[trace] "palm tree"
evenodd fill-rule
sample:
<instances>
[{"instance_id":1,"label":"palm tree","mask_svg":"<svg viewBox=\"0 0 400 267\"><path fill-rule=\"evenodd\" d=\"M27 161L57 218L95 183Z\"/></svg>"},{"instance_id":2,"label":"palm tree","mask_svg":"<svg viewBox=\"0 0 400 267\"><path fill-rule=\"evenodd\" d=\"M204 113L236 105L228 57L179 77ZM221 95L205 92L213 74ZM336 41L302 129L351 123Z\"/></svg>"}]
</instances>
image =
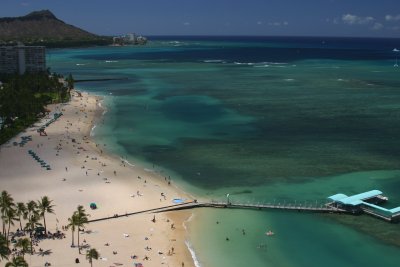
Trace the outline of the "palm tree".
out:
<instances>
[{"instance_id":1,"label":"palm tree","mask_svg":"<svg viewBox=\"0 0 400 267\"><path fill-rule=\"evenodd\" d=\"M3 235L6 236L6 223L7 217L6 215L9 209L12 209L15 205L11 196L8 192L4 190L1 194L0 197L0 212L1 212Z\"/></svg>"},{"instance_id":2,"label":"palm tree","mask_svg":"<svg viewBox=\"0 0 400 267\"><path fill-rule=\"evenodd\" d=\"M28 267L28 263L25 261L23 257L19 256L18 257L14 257L11 262L6 263L5 267Z\"/></svg>"},{"instance_id":3,"label":"palm tree","mask_svg":"<svg viewBox=\"0 0 400 267\"><path fill-rule=\"evenodd\" d=\"M37 203L34 201L32 200L28 202L26 206L26 212L24 218L26 219L30 216L34 214L37 215L38 215Z\"/></svg>"},{"instance_id":4,"label":"palm tree","mask_svg":"<svg viewBox=\"0 0 400 267\"><path fill-rule=\"evenodd\" d=\"M6 235L6 240L8 241L10 229L11 225L14 225L14 221L18 220L18 218L16 216L16 210L12 208L9 208L6 212L5 217L5 221L8 225L8 227Z\"/></svg>"},{"instance_id":5,"label":"palm tree","mask_svg":"<svg viewBox=\"0 0 400 267\"><path fill-rule=\"evenodd\" d=\"M88 222L88 216L89 216L86 212L83 206L81 205L80 204L77 208L77 212L76 210L74 214L76 214L77 218L77 222L76 226L78 227L78 245L79 255L80 253L80 245L79 240L80 228L85 228L85 226Z\"/></svg>"},{"instance_id":6,"label":"palm tree","mask_svg":"<svg viewBox=\"0 0 400 267\"><path fill-rule=\"evenodd\" d=\"M36 227L41 226L41 225L39 222L39 215L34 213L34 214L29 215L27 218L28 221L27 222L25 228L27 230L30 232L31 253L33 256L33 243L32 236L33 238L33 233Z\"/></svg>"},{"instance_id":7,"label":"palm tree","mask_svg":"<svg viewBox=\"0 0 400 267\"><path fill-rule=\"evenodd\" d=\"M29 252L33 249L30 246L30 240L27 238L22 238L18 240L15 246L16 247L21 249L22 257L24 258L25 253Z\"/></svg>"},{"instance_id":8,"label":"palm tree","mask_svg":"<svg viewBox=\"0 0 400 267\"><path fill-rule=\"evenodd\" d=\"M93 259L97 259L96 260L100 257L100 255L96 249L95 248L91 248L93 249L88 250L86 254L86 258L89 262L91 265L91 267L92 267L92 265Z\"/></svg>"},{"instance_id":9,"label":"palm tree","mask_svg":"<svg viewBox=\"0 0 400 267\"><path fill-rule=\"evenodd\" d=\"M3 259L8 259L9 253L10 255L10 250L8 246L8 243L5 237L1 234L0 235L0 260Z\"/></svg>"},{"instance_id":10,"label":"palm tree","mask_svg":"<svg viewBox=\"0 0 400 267\"><path fill-rule=\"evenodd\" d=\"M40 201L38 201L37 205L40 212L40 216L44 217L43 218L44 223L45 233L47 233L46 222L45 217L45 213L54 213L53 207L55 206L51 204L52 202L52 200L48 200L50 199L46 196L43 196Z\"/></svg>"},{"instance_id":11,"label":"palm tree","mask_svg":"<svg viewBox=\"0 0 400 267\"><path fill-rule=\"evenodd\" d=\"M16 206L16 215L18 216L20 224L20 228L22 232L23 226L22 228L22 223L21 216L25 216L23 215L25 214L27 209L25 204L22 202L18 202Z\"/></svg>"},{"instance_id":12,"label":"palm tree","mask_svg":"<svg viewBox=\"0 0 400 267\"><path fill-rule=\"evenodd\" d=\"M78 218L75 212L74 212L72 216L69 219L68 217L68 222L69 222L67 226L67 228L71 228L72 236L72 242L71 247L72 247L76 246L74 244L74 232L75 232L78 221Z\"/></svg>"}]
</instances>

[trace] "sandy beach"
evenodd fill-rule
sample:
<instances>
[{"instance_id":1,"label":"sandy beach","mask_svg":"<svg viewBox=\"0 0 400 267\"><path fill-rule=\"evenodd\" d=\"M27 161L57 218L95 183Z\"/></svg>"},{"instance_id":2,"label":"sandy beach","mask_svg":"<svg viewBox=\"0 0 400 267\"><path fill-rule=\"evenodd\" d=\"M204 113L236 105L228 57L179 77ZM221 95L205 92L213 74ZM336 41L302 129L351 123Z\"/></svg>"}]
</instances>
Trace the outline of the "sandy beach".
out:
<instances>
[{"instance_id":1,"label":"sandy beach","mask_svg":"<svg viewBox=\"0 0 400 267\"><path fill-rule=\"evenodd\" d=\"M54 266L78 266L75 262L78 257L81 265L90 266L85 257L86 248L97 248L101 258L93 263L94 266L135 266L134 263L141 263L145 266L194 266L190 253L185 244L186 233L183 223L191 216L191 211L184 211L152 214L148 213L122 217L96 222L89 223L80 235L80 244L85 247L79 255L77 246L71 248L72 234L70 230L65 231L64 227L78 205L82 205L90 215L90 220L171 205L174 198L193 200L190 196L175 186L174 181L157 173L137 165L133 162L129 165L119 159L117 155L107 155L105 144L97 144L90 137L90 132L95 123L100 121L103 110L100 106L100 98L83 93L80 98L75 92L70 103L52 105L48 107L51 111L49 116L17 136L1 147L0 154L0 188L9 192L16 202L38 201L42 196L47 196L53 201L55 213L46 215L48 231L53 233L59 230L66 235L64 239L44 239L36 246L34 255L25 255L29 266L43 266L47 262ZM55 112L64 114L45 129L47 136L40 136L36 129L52 119ZM27 151L31 150L51 167L50 171L42 167ZM32 140L21 146L12 144L21 142L21 136L32 136ZM97 209L90 209L90 203L96 203ZM17 221L11 230L15 232L19 225ZM77 245L77 234L75 233L75 245Z\"/></svg>"}]
</instances>

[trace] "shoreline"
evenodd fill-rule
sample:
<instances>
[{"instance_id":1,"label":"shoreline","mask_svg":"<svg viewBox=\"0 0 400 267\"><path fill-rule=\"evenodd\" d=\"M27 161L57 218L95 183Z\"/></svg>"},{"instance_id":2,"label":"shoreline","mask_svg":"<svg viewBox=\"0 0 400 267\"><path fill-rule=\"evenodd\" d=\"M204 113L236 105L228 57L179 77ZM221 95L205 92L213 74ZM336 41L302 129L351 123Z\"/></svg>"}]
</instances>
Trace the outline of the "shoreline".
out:
<instances>
[{"instance_id":1,"label":"shoreline","mask_svg":"<svg viewBox=\"0 0 400 267\"><path fill-rule=\"evenodd\" d=\"M159 207L177 197L190 200L192 197L173 183L170 187L159 173L153 171L149 172L139 164L126 162L118 155L111 154L106 148L106 144L97 144L92 132L100 121L106 110L100 103L103 98L83 92L83 97L78 97L75 93L67 104L56 104L49 107L52 112L62 111L65 115L46 128L47 136L42 138L35 132L36 126L27 129L2 146L0 152L0 187L10 193L16 202L34 200L46 195L53 201L55 213L46 215L46 220L49 231L54 232L67 224L67 218L71 216L77 205L83 205L87 212L91 215L90 219ZM85 231L80 234L82 245L96 248L100 253L101 259L96 262L96 266L115 266L120 264L131 265L133 261L142 263L146 266L159 266L163 264L174 266L194 266L194 260L187 244L187 232L184 228L184 222L192 213L185 211L158 214L143 214L119 218L114 220L87 224ZM77 249L71 248L71 231L63 231L66 236L63 240L43 240L38 244L41 249L51 248L52 254L42 257L35 254L29 257L29 266L43 266L44 260L54 265L70 266L75 265L74 258L79 258L81 262L86 262L84 255L79 255ZM51 170L42 169L28 156L27 149L33 150L51 165ZM12 146L13 141L18 141L23 135L32 135L32 140L23 147ZM99 208L91 211L88 204L95 201ZM20 226L17 221L11 231L15 231ZM46 119L42 119L37 125L43 123ZM134 260L133 255L138 255ZM156 220L152 221L153 215Z\"/></svg>"}]
</instances>

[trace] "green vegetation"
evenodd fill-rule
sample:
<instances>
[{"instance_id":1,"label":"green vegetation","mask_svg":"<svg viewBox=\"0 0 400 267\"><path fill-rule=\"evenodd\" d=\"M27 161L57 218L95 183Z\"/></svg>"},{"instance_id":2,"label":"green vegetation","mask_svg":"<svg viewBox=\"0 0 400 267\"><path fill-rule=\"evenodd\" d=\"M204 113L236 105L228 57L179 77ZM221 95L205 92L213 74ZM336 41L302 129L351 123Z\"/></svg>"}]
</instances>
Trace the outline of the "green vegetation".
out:
<instances>
[{"instance_id":1,"label":"green vegetation","mask_svg":"<svg viewBox=\"0 0 400 267\"><path fill-rule=\"evenodd\" d=\"M81 205L79 205L73 215L73 218L75 215L75 223L76 223L75 227L77 227L78 231L78 250L80 255L81 253L81 249L79 241L79 235L80 229L84 229L86 224L88 223L88 218L89 214L87 214L83 206Z\"/></svg>"},{"instance_id":2,"label":"green vegetation","mask_svg":"<svg viewBox=\"0 0 400 267\"><path fill-rule=\"evenodd\" d=\"M0 193L0 212L2 223L2 230L0 234L0 260L9 258L11 251L9 247L10 245L10 241L14 241L14 245L15 249L19 249L19 251L23 256L15 258L11 261L13 264L17 262L21 264L15 266L24 266L24 257L25 253L29 252L33 255L33 246L32 238L38 233L37 227L42 225L38 222L41 218L45 219L45 213L54 213L51 205L52 201L46 196L42 197L38 202L32 200L25 204L21 202L15 203L13 197L5 190ZM21 238L16 241L15 236L10 234L10 226L15 224L15 222L19 222L22 231L26 231L30 233L30 240L27 238ZM22 219L26 220L25 228L22 228ZM44 231L44 235L46 235L47 231ZM7 265L11 267L15 265Z\"/></svg>"},{"instance_id":3,"label":"green vegetation","mask_svg":"<svg viewBox=\"0 0 400 267\"><path fill-rule=\"evenodd\" d=\"M0 262L3 259L7 259L8 257L11 252L8 246L6 238L1 234L0 235Z\"/></svg>"},{"instance_id":4,"label":"green vegetation","mask_svg":"<svg viewBox=\"0 0 400 267\"><path fill-rule=\"evenodd\" d=\"M34 123L46 114L45 105L52 103L68 102L70 98L70 91L74 82L72 76L69 76L65 85L63 84L62 76L55 73L52 74L48 71L39 73L19 75L15 74L9 75L0 75L0 80L3 84L0 88L0 120L1 124L0 131L0 144L4 143L8 140Z\"/></svg>"},{"instance_id":5,"label":"green vegetation","mask_svg":"<svg viewBox=\"0 0 400 267\"><path fill-rule=\"evenodd\" d=\"M93 263L93 259L97 259L96 260L100 257L100 255L96 249L95 248L91 248L91 249L87 251L86 255L86 259L88 260L91 265L91 267L93 266L92 263Z\"/></svg>"},{"instance_id":6,"label":"green vegetation","mask_svg":"<svg viewBox=\"0 0 400 267\"><path fill-rule=\"evenodd\" d=\"M39 40L35 39L18 39L23 43L28 46L44 46L47 48L59 48L80 47L101 46L112 45L113 41L112 37L104 36L106 37L81 38L83 39L67 39L69 38L59 39L56 38L52 39L48 38Z\"/></svg>"},{"instance_id":7,"label":"green vegetation","mask_svg":"<svg viewBox=\"0 0 400 267\"><path fill-rule=\"evenodd\" d=\"M46 213L54 213L53 207L55 206L51 204L52 202L47 196L43 196L39 202L38 200L38 206L37 204L40 214L40 215L43 219L45 231L46 233L47 231L45 216Z\"/></svg>"},{"instance_id":8,"label":"green vegetation","mask_svg":"<svg viewBox=\"0 0 400 267\"><path fill-rule=\"evenodd\" d=\"M78 229L78 236L77 234L78 240L78 247L79 255L81 252L81 248L79 242L79 233L80 229L83 229L88 222L88 218L89 214L87 214L83 206L79 205L76 210L70 218L68 218L68 223L67 228L71 228L72 236L72 243L71 247L74 247L74 234L76 229Z\"/></svg>"},{"instance_id":9,"label":"green vegetation","mask_svg":"<svg viewBox=\"0 0 400 267\"><path fill-rule=\"evenodd\" d=\"M28 267L28 263L25 261L23 257L19 256L15 257L10 262L6 263L5 267Z\"/></svg>"}]
</instances>

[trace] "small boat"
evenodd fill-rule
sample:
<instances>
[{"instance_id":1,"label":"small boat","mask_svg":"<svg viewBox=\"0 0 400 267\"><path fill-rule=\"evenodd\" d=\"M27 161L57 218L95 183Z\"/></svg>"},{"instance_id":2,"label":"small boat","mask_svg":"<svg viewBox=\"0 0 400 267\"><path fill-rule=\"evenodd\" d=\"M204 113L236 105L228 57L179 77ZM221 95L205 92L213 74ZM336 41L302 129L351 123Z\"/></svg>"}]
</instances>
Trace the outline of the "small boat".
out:
<instances>
[{"instance_id":1,"label":"small boat","mask_svg":"<svg viewBox=\"0 0 400 267\"><path fill-rule=\"evenodd\" d=\"M269 231L265 233L267 236L273 236L274 234L274 232L270 231Z\"/></svg>"}]
</instances>

